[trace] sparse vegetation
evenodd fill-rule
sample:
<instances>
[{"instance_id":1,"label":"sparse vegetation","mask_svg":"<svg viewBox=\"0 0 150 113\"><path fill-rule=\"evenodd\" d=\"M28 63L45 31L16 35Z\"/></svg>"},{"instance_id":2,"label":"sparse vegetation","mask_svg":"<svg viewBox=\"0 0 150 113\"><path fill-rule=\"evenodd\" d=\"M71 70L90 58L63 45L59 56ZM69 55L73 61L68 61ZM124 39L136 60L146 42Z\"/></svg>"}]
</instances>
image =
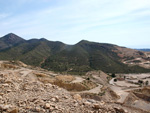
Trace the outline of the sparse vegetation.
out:
<instances>
[{"instance_id":1,"label":"sparse vegetation","mask_svg":"<svg viewBox=\"0 0 150 113\"><path fill-rule=\"evenodd\" d=\"M62 75L54 77L56 78L56 80L65 82L69 83L73 81L74 79L75 81L75 77L70 75Z\"/></svg>"},{"instance_id":2,"label":"sparse vegetation","mask_svg":"<svg viewBox=\"0 0 150 113\"><path fill-rule=\"evenodd\" d=\"M101 92L97 95L101 96L105 95L106 92L104 91Z\"/></svg>"},{"instance_id":3,"label":"sparse vegetation","mask_svg":"<svg viewBox=\"0 0 150 113\"><path fill-rule=\"evenodd\" d=\"M117 82L117 79L115 77L114 82Z\"/></svg>"},{"instance_id":4,"label":"sparse vegetation","mask_svg":"<svg viewBox=\"0 0 150 113\"><path fill-rule=\"evenodd\" d=\"M42 73L36 73L34 74L38 77L45 77L48 76Z\"/></svg>"},{"instance_id":5,"label":"sparse vegetation","mask_svg":"<svg viewBox=\"0 0 150 113\"><path fill-rule=\"evenodd\" d=\"M138 80L139 85L140 84L143 84L143 81L142 80Z\"/></svg>"},{"instance_id":6,"label":"sparse vegetation","mask_svg":"<svg viewBox=\"0 0 150 113\"><path fill-rule=\"evenodd\" d=\"M38 39L24 40L21 38L15 35L10 34L7 36L5 36L0 39L1 43L6 43L1 40L1 39L9 37L9 38L13 36L16 40L17 44L15 42L11 42L11 46L7 46L1 47L0 54L0 59L3 60L19 60L27 64L36 66L40 66L43 68L45 68L53 71L58 72L69 74L80 75L84 75L86 72L94 70L101 70L108 73L129 73L138 72L136 73L143 72L150 72L150 69L146 69L138 66L134 66L130 67L120 62L122 59L115 50L117 50L116 46L111 44L108 44L91 42L83 40L78 43L74 45L67 45L60 42L55 42L49 41L45 39ZM6 45L8 44L3 44ZM137 53L140 54L142 53Z\"/></svg>"},{"instance_id":7,"label":"sparse vegetation","mask_svg":"<svg viewBox=\"0 0 150 113\"><path fill-rule=\"evenodd\" d=\"M146 81L145 84L146 86L149 85L149 81Z\"/></svg>"},{"instance_id":8,"label":"sparse vegetation","mask_svg":"<svg viewBox=\"0 0 150 113\"><path fill-rule=\"evenodd\" d=\"M124 76L124 79L126 79L126 76Z\"/></svg>"},{"instance_id":9,"label":"sparse vegetation","mask_svg":"<svg viewBox=\"0 0 150 113\"><path fill-rule=\"evenodd\" d=\"M87 79L86 77L86 80L90 80L89 76Z\"/></svg>"},{"instance_id":10,"label":"sparse vegetation","mask_svg":"<svg viewBox=\"0 0 150 113\"><path fill-rule=\"evenodd\" d=\"M117 77L116 76L115 73L112 73L111 76L113 78Z\"/></svg>"}]
</instances>

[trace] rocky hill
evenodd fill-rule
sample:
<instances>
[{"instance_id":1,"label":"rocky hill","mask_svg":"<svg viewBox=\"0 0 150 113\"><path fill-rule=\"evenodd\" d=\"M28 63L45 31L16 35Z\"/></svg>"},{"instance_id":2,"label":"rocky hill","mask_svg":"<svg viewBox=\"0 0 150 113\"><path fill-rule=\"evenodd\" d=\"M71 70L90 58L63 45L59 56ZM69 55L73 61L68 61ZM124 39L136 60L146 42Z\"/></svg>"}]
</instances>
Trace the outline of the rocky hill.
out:
<instances>
[{"instance_id":1,"label":"rocky hill","mask_svg":"<svg viewBox=\"0 0 150 113\"><path fill-rule=\"evenodd\" d=\"M1 38L0 39L0 51L11 47L17 45L15 44L19 44L24 42L26 41L22 38L12 33L10 33L6 35Z\"/></svg>"},{"instance_id":2,"label":"rocky hill","mask_svg":"<svg viewBox=\"0 0 150 113\"><path fill-rule=\"evenodd\" d=\"M91 42L83 40L78 43L74 45L68 45L61 42L57 42L49 41L45 39L37 39L25 40L16 35L11 33L1 38L0 39L0 49L0 59L3 60L19 60L27 64L36 66L40 66L43 68L51 70L58 72L63 72L73 74L84 74L89 71L96 70L101 70L108 73L133 73L150 72L150 69L145 69L145 68L133 65L129 67L127 62L126 61L135 59L139 57L144 59L148 58L147 57L144 52L139 51L122 47L110 44L102 43Z\"/></svg>"},{"instance_id":3,"label":"rocky hill","mask_svg":"<svg viewBox=\"0 0 150 113\"><path fill-rule=\"evenodd\" d=\"M16 62L12 61L11 62L5 61L0 61L0 112L5 113L59 113L107 113L148 113L148 112L137 109L119 104L116 103L112 101L107 102L107 101L102 100L102 99L98 101L94 99L89 98L85 98L81 97L81 92L69 92L65 89L58 87L58 86L51 83L54 79L58 76L67 82L67 83L73 81L71 82L76 83L78 80L74 82L74 78L65 76L66 78L67 79L63 79L62 75L56 74L52 72L44 70L40 68L34 68L23 63L19 61ZM102 72L90 72L92 73L88 73L89 77L90 77L93 73L95 78L99 73L101 77L106 81L107 75ZM107 84L105 82L100 80L100 84L101 83ZM83 80L79 80L81 82L85 79L83 77Z\"/></svg>"}]
</instances>

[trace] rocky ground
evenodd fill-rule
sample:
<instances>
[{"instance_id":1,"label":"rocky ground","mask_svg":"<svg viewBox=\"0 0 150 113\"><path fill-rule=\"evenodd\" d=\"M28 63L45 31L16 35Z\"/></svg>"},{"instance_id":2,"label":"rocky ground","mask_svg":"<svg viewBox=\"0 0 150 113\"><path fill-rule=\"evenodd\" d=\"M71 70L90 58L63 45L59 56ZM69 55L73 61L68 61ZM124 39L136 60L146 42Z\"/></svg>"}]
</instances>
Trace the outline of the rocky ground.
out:
<instances>
[{"instance_id":1,"label":"rocky ground","mask_svg":"<svg viewBox=\"0 0 150 113\"><path fill-rule=\"evenodd\" d=\"M87 98L82 98L79 93L75 92L77 93L70 92L64 89L52 84L48 82L41 82L35 73L46 73L49 75L39 74L38 76L48 76L52 75L53 76L57 74L52 74L52 72L45 71L41 69L36 68L32 68L20 62L8 62L0 61L0 112L3 113L147 113L144 111L124 106L121 105L114 102L106 102L101 100L97 101L93 99Z\"/></svg>"}]
</instances>

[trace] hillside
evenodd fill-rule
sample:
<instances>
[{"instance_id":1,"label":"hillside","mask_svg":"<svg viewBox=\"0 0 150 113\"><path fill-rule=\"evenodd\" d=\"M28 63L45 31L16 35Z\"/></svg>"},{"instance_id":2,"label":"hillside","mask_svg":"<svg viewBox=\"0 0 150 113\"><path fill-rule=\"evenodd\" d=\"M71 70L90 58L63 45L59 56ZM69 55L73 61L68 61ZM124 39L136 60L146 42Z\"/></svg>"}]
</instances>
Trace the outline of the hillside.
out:
<instances>
[{"instance_id":1,"label":"hillside","mask_svg":"<svg viewBox=\"0 0 150 113\"><path fill-rule=\"evenodd\" d=\"M17 44L25 42L25 40L18 36L12 33L10 33L0 38L0 51L11 47Z\"/></svg>"},{"instance_id":2,"label":"hillside","mask_svg":"<svg viewBox=\"0 0 150 113\"><path fill-rule=\"evenodd\" d=\"M142 54L138 51L132 50L133 49L130 50L131 54L126 53L126 51L129 52L128 50L130 49L126 48L123 49L125 49L124 51L120 50L121 47L115 45L99 43L92 42L86 41L82 41L69 48L65 49L62 51L56 54L49 56L42 65L43 68L48 68L55 71L66 71L66 72L75 74L80 73L80 74L84 73L88 71L95 70L103 70L104 72L111 73L132 73L149 72L150 70L142 68L138 66L133 66L129 67L128 65L122 63L122 61L129 59L132 59L143 56L145 57L144 54L140 55ZM124 56L120 56L121 53Z\"/></svg>"},{"instance_id":3,"label":"hillside","mask_svg":"<svg viewBox=\"0 0 150 113\"><path fill-rule=\"evenodd\" d=\"M27 64L38 66L39 66L42 61L47 58L50 54L55 54L53 53L58 52L64 47L62 46L66 46L63 43L59 42L52 42L45 39L30 39L32 40L28 40L20 43L17 43L17 45L14 45L6 49L1 50L0 55L0 59L3 60L18 60L22 61ZM5 37L4 35L3 39ZM12 36L11 38L13 38Z\"/></svg>"},{"instance_id":4,"label":"hillside","mask_svg":"<svg viewBox=\"0 0 150 113\"><path fill-rule=\"evenodd\" d=\"M56 74L56 73L27 65L19 61L0 61L0 112L3 113L104 113L108 112L109 113L149 113L149 111L141 108L130 105L125 105L121 103L117 103L119 96L113 91L108 83L108 75L101 71L94 71L90 72L85 76L76 76ZM86 79L88 75L89 79Z\"/></svg>"},{"instance_id":5,"label":"hillside","mask_svg":"<svg viewBox=\"0 0 150 113\"><path fill-rule=\"evenodd\" d=\"M80 95L78 94L71 95L68 91L50 83L44 83L39 81L37 75L36 77L36 73L41 73L41 70L30 69L29 67L22 67L21 65L11 64L10 62L6 62L0 61L0 93L1 91L0 98L0 112L3 113L48 113L52 112L59 113L69 113L67 112L78 113L94 112L98 111L105 112L107 111L112 113L116 113L118 109L115 109L115 107L107 105L106 104L104 108L101 104L101 102L96 101L90 102L89 103L87 99L82 99ZM51 77L48 75L42 74L49 78Z\"/></svg>"},{"instance_id":6,"label":"hillside","mask_svg":"<svg viewBox=\"0 0 150 113\"><path fill-rule=\"evenodd\" d=\"M49 41L45 39L37 39L25 40L22 38L12 33L0 38L1 43L3 43L1 46L0 56L0 60L19 60L27 64L37 66L58 72L62 72L74 74L84 74L89 71L94 70L101 70L108 73L132 73L150 72L150 70L137 66L129 66L123 63L124 61L140 57L144 58L146 57L144 52L142 52L135 50L117 46L115 45L103 43L90 42L85 40L80 41L80 42L74 45L67 45L61 42L57 42Z\"/></svg>"}]
</instances>

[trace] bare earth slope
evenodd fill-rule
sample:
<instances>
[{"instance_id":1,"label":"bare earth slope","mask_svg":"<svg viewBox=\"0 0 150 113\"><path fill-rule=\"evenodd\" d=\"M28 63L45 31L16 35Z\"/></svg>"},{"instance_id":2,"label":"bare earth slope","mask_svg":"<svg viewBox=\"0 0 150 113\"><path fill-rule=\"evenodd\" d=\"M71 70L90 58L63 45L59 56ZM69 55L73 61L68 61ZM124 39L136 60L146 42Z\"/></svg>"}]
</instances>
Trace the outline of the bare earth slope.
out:
<instances>
[{"instance_id":1,"label":"bare earth slope","mask_svg":"<svg viewBox=\"0 0 150 113\"><path fill-rule=\"evenodd\" d=\"M103 102L104 101L98 101L90 99L84 99L77 93L71 93L64 89L52 84L48 82L43 82L38 78L42 77L46 78L49 80L53 78L55 76L61 76L52 72L48 71L38 68L34 68L26 65L20 62L14 62L0 61L0 112L5 113L58 113L126 113L146 113L142 111L137 109L127 107L119 105L119 104ZM65 77L70 80L74 80L74 78L70 77Z\"/></svg>"}]
</instances>

